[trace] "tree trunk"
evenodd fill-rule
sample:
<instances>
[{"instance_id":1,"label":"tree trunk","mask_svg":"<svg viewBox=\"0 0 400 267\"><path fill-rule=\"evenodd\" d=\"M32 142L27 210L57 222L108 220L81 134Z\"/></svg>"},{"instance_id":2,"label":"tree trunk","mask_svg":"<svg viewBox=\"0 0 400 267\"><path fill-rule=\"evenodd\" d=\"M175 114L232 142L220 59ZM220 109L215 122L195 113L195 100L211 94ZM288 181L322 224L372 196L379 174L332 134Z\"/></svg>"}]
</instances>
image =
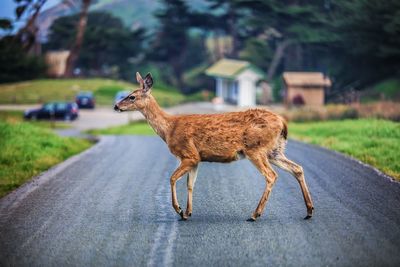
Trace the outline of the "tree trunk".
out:
<instances>
[{"instance_id":1,"label":"tree trunk","mask_svg":"<svg viewBox=\"0 0 400 267\"><path fill-rule=\"evenodd\" d=\"M78 58L81 47L83 42L85 29L86 29L87 21L88 11L91 1L92 0L82 0L82 6L80 14L80 16L77 28L77 32L75 40L70 50L70 53L67 59L66 65L66 69L64 75L64 77L72 77L73 75L74 66Z\"/></svg>"},{"instance_id":2,"label":"tree trunk","mask_svg":"<svg viewBox=\"0 0 400 267\"><path fill-rule=\"evenodd\" d=\"M274 54L273 58L267 72L267 81L270 82L274 76L279 65L283 57L285 50L292 42L289 40L285 40L281 42L280 42L277 47Z\"/></svg>"},{"instance_id":3,"label":"tree trunk","mask_svg":"<svg viewBox=\"0 0 400 267\"><path fill-rule=\"evenodd\" d=\"M232 50L230 53L231 56L235 58L237 57L238 47L239 46L238 41L238 36L236 26L236 15L234 10L231 4L229 6L229 16L228 21L229 33L232 39Z\"/></svg>"},{"instance_id":4,"label":"tree trunk","mask_svg":"<svg viewBox=\"0 0 400 267\"><path fill-rule=\"evenodd\" d=\"M38 55L40 54L40 45L38 42L37 38L38 28L36 25L36 20L39 14L41 9L46 2L48 0L40 0L33 4L34 11L33 14L29 18L25 26L19 30L15 37L17 39L22 42L22 43L24 50L28 52L29 54Z\"/></svg>"},{"instance_id":5,"label":"tree trunk","mask_svg":"<svg viewBox=\"0 0 400 267\"><path fill-rule=\"evenodd\" d=\"M266 86L263 87L261 99L260 100L261 104L265 105L268 104L267 98L268 99L271 92L270 91L272 87L272 78L273 78L280 63L283 57L286 48L291 44L291 40L284 40L283 42L279 43L276 49L272 60L267 72L267 76L266 78L268 85L269 83L269 88Z\"/></svg>"}]
</instances>

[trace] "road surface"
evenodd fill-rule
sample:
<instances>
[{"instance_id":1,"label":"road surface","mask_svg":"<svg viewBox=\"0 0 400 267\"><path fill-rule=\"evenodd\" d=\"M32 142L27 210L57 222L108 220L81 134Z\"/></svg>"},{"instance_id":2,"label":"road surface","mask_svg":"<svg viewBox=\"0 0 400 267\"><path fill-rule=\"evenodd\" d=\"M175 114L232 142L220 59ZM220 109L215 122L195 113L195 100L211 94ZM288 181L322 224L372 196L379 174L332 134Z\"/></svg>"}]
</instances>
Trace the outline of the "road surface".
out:
<instances>
[{"instance_id":1,"label":"road surface","mask_svg":"<svg viewBox=\"0 0 400 267\"><path fill-rule=\"evenodd\" d=\"M120 136L105 138L97 145L80 156L74 157L0 200L0 266L254 266L400 266L400 186L372 169L333 152L291 141L288 146L288 157L303 165L315 206L315 215L311 220L303 221L306 211L298 184L292 177L278 170L279 178L273 190L264 215L256 223L246 222L255 208L264 188L264 179L248 161L244 160L229 164L202 163L194 192L194 205L193 216L187 221L181 221L170 205L169 176L177 165L176 159L169 154L166 145L157 137ZM186 195L184 178L178 184L178 194L181 206L185 206Z\"/></svg>"}]
</instances>

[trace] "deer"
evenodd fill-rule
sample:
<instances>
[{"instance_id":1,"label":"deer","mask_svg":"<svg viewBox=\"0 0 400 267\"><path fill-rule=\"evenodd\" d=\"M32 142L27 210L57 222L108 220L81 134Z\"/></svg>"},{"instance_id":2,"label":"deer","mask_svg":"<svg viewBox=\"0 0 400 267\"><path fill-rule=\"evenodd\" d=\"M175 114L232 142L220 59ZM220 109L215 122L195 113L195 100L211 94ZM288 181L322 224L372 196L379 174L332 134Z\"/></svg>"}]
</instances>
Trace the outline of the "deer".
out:
<instances>
[{"instance_id":1,"label":"deer","mask_svg":"<svg viewBox=\"0 0 400 267\"><path fill-rule=\"evenodd\" d=\"M257 206L248 221L256 221L263 213L272 189L277 179L277 174L270 165L274 165L290 173L299 183L307 210L307 216L303 219L310 219L313 214L314 206L305 180L303 168L294 162L286 158L284 153L287 141L288 129L286 120L281 116L266 109L250 109L243 111L214 114L171 115L163 110L152 95L153 79L149 72L144 79L137 71L136 76L139 87L122 100L115 104L114 110L119 112L132 111L138 111L142 113L148 123L167 145L171 153L179 160L180 164L170 177L170 183L173 208L183 221L192 216L192 196L200 162L213 162L228 163L244 158L248 159L265 178L266 186ZM178 202L176 190L176 182L187 174L187 206L184 213Z\"/></svg>"}]
</instances>

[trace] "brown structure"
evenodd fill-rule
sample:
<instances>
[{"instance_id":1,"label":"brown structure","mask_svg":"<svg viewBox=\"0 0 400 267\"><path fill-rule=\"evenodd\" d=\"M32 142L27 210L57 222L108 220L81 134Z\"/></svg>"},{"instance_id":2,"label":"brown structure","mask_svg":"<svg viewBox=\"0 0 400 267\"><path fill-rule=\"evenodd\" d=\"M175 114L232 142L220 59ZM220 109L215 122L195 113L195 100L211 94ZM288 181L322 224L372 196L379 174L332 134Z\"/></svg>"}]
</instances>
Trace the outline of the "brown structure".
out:
<instances>
[{"instance_id":1,"label":"brown structure","mask_svg":"<svg viewBox=\"0 0 400 267\"><path fill-rule=\"evenodd\" d=\"M63 76L66 69L66 62L70 52L66 50L64 51L51 51L46 53L45 56L45 60L48 67L47 74L52 77L59 77Z\"/></svg>"},{"instance_id":2,"label":"brown structure","mask_svg":"<svg viewBox=\"0 0 400 267\"><path fill-rule=\"evenodd\" d=\"M284 101L287 106L304 104L310 106L320 106L324 105L325 90L331 86L331 82L330 79L324 76L323 73L317 72L283 72L283 81L285 88L285 94Z\"/></svg>"},{"instance_id":3,"label":"brown structure","mask_svg":"<svg viewBox=\"0 0 400 267\"><path fill-rule=\"evenodd\" d=\"M285 154L285 146L288 132L286 121L280 116L264 109L254 109L245 111L220 114L174 115L168 114L161 109L151 94L153 79L149 73L143 80L138 72L137 77L140 88L132 92L124 99L115 105L114 109L118 111L140 111L154 130L166 143L170 151L180 162L179 167L175 170L170 179L172 198L172 205L175 211L185 220L192 214L192 195L200 161L219 162L230 162L244 158L249 159L264 177L266 184L263 194L256 209L249 220L254 221L263 213L272 188L277 179L277 174L271 166L272 164L291 173L299 183L307 209L306 219L312 218L313 210L313 205L309 191L306 184L302 167L286 158ZM176 188L176 181L188 174L187 185L188 195L186 212L182 210L178 202Z\"/></svg>"}]
</instances>

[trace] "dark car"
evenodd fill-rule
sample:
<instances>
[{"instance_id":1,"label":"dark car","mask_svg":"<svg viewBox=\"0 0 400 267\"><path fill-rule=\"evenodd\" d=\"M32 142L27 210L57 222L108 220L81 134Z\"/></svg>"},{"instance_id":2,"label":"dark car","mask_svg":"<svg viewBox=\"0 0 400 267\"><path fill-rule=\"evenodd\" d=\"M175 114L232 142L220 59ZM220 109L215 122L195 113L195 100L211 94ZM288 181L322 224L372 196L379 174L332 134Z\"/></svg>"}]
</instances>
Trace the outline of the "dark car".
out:
<instances>
[{"instance_id":1,"label":"dark car","mask_svg":"<svg viewBox=\"0 0 400 267\"><path fill-rule=\"evenodd\" d=\"M88 108L92 109L95 108L95 100L94 96L92 92L81 92L77 94L76 97L75 101L79 108Z\"/></svg>"},{"instance_id":2,"label":"dark car","mask_svg":"<svg viewBox=\"0 0 400 267\"><path fill-rule=\"evenodd\" d=\"M29 119L33 120L40 119L46 120L55 119L67 120L67 121L71 120L75 120L78 116L78 107L76 103L66 102L53 102L44 104L41 108L37 109L33 109L25 111L24 116L25 119Z\"/></svg>"}]
</instances>

